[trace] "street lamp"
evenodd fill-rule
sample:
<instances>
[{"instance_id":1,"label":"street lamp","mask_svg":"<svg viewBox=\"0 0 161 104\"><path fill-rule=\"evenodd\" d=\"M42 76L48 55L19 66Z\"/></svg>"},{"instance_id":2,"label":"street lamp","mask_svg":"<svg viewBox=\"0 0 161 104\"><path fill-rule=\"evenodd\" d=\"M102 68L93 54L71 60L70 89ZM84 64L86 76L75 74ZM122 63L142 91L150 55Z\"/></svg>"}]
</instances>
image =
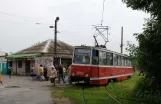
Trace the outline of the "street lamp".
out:
<instances>
[{"instance_id":1,"label":"street lamp","mask_svg":"<svg viewBox=\"0 0 161 104\"><path fill-rule=\"evenodd\" d=\"M55 22L55 27L53 26L49 26L49 28L54 28L55 33L54 40L54 48L53 61L53 65L56 65L56 55L57 51L56 53L57 41L57 22L59 21L59 17L56 17Z\"/></svg>"}]
</instances>

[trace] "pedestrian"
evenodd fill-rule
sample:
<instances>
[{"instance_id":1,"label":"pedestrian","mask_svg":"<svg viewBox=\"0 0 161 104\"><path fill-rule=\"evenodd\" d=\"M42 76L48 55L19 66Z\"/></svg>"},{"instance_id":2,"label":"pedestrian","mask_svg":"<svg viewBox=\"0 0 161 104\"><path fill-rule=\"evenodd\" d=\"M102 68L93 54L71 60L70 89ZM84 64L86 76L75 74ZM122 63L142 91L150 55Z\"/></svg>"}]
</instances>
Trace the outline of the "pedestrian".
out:
<instances>
[{"instance_id":1,"label":"pedestrian","mask_svg":"<svg viewBox=\"0 0 161 104\"><path fill-rule=\"evenodd\" d=\"M3 85L2 78L2 72L0 68L0 81L1 85Z\"/></svg>"},{"instance_id":2,"label":"pedestrian","mask_svg":"<svg viewBox=\"0 0 161 104\"><path fill-rule=\"evenodd\" d=\"M63 67L63 75L65 79L66 73L66 69L67 68Z\"/></svg>"},{"instance_id":3,"label":"pedestrian","mask_svg":"<svg viewBox=\"0 0 161 104\"><path fill-rule=\"evenodd\" d=\"M44 78L43 74L44 70L42 65L41 64L39 69L40 75L40 81L44 80Z\"/></svg>"},{"instance_id":4,"label":"pedestrian","mask_svg":"<svg viewBox=\"0 0 161 104\"><path fill-rule=\"evenodd\" d=\"M58 68L59 77L58 78L58 82L60 85L60 78L62 78L63 82L64 83L65 83L64 80L63 69L63 65L61 63L60 66Z\"/></svg>"},{"instance_id":5,"label":"pedestrian","mask_svg":"<svg viewBox=\"0 0 161 104\"><path fill-rule=\"evenodd\" d=\"M47 68L48 67L44 66L44 75L46 82L48 80L47 75Z\"/></svg>"},{"instance_id":6,"label":"pedestrian","mask_svg":"<svg viewBox=\"0 0 161 104\"><path fill-rule=\"evenodd\" d=\"M36 77L36 74L34 66L33 65L30 69L30 75L32 78L33 81L33 77Z\"/></svg>"},{"instance_id":7,"label":"pedestrian","mask_svg":"<svg viewBox=\"0 0 161 104\"><path fill-rule=\"evenodd\" d=\"M12 71L12 67L10 66L9 65L8 70L9 78L11 78Z\"/></svg>"},{"instance_id":8,"label":"pedestrian","mask_svg":"<svg viewBox=\"0 0 161 104\"><path fill-rule=\"evenodd\" d=\"M52 84L53 82L55 87L55 80L57 76L57 72L54 66L52 66L50 73L50 78Z\"/></svg>"},{"instance_id":9,"label":"pedestrian","mask_svg":"<svg viewBox=\"0 0 161 104\"><path fill-rule=\"evenodd\" d=\"M69 84L72 84L71 79L70 75L71 77L71 69L72 71L71 64L68 68L68 72L69 80Z\"/></svg>"}]
</instances>

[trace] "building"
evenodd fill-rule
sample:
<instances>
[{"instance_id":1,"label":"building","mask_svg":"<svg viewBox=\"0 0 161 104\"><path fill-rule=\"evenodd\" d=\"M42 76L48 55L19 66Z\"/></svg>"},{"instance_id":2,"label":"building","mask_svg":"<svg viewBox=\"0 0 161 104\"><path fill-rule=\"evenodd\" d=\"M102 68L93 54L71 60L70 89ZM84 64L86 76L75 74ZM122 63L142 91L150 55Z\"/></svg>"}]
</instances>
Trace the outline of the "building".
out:
<instances>
[{"instance_id":1,"label":"building","mask_svg":"<svg viewBox=\"0 0 161 104\"><path fill-rule=\"evenodd\" d=\"M53 65L53 57L55 57L55 67L58 67L59 63L61 63L66 67L68 67L72 62L73 51L74 47L68 44L61 41L57 41L57 52L55 56L53 56L54 46L54 40L53 42L52 38L41 43L38 43L30 47L17 52L14 54L10 55L7 57L9 65L12 66L13 70L14 73L17 74L26 75L30 73L30 69L33 65L38 72L38 70L41 63L44 67L44 65L48 67L52 65Z\"/></svg>"},{"instance_id":2,"label":"building","mask_svg":"<svg viewBox=\"0 0 161 104\"><path fill-rule=\"evenodd\" d=\"M7 53L0 51L0 69L2 70L2 74L7 74L7 68L8 70L7 66L8 68L7 63L7 58L6 60Z\"/></svg>"}]
</instances>

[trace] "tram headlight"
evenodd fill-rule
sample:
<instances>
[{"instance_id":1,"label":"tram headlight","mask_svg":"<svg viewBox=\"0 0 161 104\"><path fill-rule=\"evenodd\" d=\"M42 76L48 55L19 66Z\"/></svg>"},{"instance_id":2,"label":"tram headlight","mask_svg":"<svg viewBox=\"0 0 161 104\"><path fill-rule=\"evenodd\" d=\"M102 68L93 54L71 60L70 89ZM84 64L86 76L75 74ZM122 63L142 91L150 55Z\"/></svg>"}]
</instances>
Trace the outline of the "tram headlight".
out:
<instances>
[{"instance_id":1,"label":"tram headlight","mask_svg":"<svg viewBox=\"0 0 161 104\"><path fill-rule=\"evenodd\" d=\"M88 74L85 74L85 77L88 77Z\"/></svg>"},{"instance_id":2,"label":"tram headlight","mask_svg":"<svg viewBox=\"0 0 161 104\"><path fill-rule=\"evenodd\" d=\"M72 77L73 76L76 74L72 73Z\"/></svg>"}]
</instances>

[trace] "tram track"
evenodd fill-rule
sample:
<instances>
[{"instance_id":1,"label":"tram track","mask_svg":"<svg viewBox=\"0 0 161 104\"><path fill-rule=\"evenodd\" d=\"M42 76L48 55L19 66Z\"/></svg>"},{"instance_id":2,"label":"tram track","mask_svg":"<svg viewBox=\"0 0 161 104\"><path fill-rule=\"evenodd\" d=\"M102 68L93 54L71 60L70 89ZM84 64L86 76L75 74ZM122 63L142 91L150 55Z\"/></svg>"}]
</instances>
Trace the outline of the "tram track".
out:
<instances>
[{"instance_id":1,"label":"tram track","mask_svg":"<svg viewBox=\"0 0 161 104\"><path fill-rule=\"evenodd\" d=\"M81 88L82 92L82 96L83 104L87 104L85 99L84 88L85 90L84 83ZM116 102L118 103L116 104L123 104L121 103L117 100L117 99L112 96L106 88L105 86L105 90L108 95L109 96Z\"/></svg>"},{"instance_id":2,"label":"tram track","mask_svg":"<svg viewBox=\"0 0 161 104\"><path fill-rule=\"evenodd\" d=\"M84 83L82 86L82 96L83 104L87 104L84 96Z\"/></svg>"},{"instance_id":3,"label":"tram track","mask_svg":"<svg viewBox=\"0 0 161 104\"><path fill-rule=\"evenodd\" d=\"M105 91L107 92L104 92L118 104L123 104L119 101L113 96L112 95L108 90L105 86ZM85 92L84 94L85 85L83 83L81 87L82 93L81 91L82 95L82 98L83 104L87 104L86 100L85 99ZM146 102L144 101L133 99L119 98L120 99L132 101L139 102ZM107 103L108 103L108 102L107 101Z\"/></svg>"},{"instance_id":4,"label":"tram track","mask_svg":"<svg viewBox=\"0 0 161 104\"><path fill-rule=\"evenodd\" d=\"M105 86L106 93L109 95L107 96L109 96L116 102L118 103L116 104L123 104L120 102L110 94L110 93L106 88Z\"/></svg>"}]
</instances>

